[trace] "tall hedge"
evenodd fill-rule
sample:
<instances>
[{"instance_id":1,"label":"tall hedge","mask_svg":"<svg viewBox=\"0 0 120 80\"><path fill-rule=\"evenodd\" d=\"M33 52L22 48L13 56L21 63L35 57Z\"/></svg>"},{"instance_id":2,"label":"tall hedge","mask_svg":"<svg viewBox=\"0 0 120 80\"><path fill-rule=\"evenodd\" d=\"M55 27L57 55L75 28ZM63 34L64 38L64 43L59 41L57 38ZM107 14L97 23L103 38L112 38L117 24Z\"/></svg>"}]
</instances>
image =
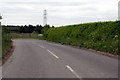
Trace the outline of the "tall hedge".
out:
<instances>
[{"instance_id":1,"label":"tall hedge","mask_svg":"<svg viewBox=\"0 0 120 80\"><path fill-rule=\"evenodd\" d=\"M6 28L2 28L2 56L4 56L7 51L12 47L12 43L11 38L7 32L8 30Z\"/></svg>"},{"instance_id":2,"label":"tall hedge","mask_svg":"<svg viewBox=\"0 0 120 80\"><path fill-rule=\"evenodd\" d=\"M89 23L73 25L64 26L60 27L52 28L48 29L44 34L44 38L47 40L55 42L58 42L63 44L67 44L71 45L76 46L87 48L89 48L101 51L108 52L113 54L117 54L119 53L118 50L118 37L119 33L120 21L111 21L107 22L101 22Z\"/></svg>"}]
</instances>

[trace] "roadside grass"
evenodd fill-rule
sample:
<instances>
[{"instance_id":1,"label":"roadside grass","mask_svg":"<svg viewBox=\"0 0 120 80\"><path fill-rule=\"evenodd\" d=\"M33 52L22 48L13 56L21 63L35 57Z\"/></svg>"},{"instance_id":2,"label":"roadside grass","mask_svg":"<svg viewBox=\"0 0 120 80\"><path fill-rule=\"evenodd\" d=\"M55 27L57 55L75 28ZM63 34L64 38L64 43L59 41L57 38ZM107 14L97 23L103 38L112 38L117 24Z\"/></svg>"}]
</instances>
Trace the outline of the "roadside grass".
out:
<instances>
[{"instance_id":1,"label":"roadside grass","mask_svg":"<svg viewBox=\"0 0 120 80\"><path fill-rule=\"evenodd\" d=\"M7 33L5 28L2 28L2 37L1 41L2 39L1 43L2 47L1 45L2 49L2 53L1 53L3 58L4 54L5 55L12 46L12 42L9 34Z\"/></svg>"},{"instance_id":2,"label":"roadside grass","mask_svg":"<svg viewBox=\"0 0 120 80\"><path fill-rule=\"evenodd\" d=\"M119 33L118 30L119 32L120 21L109 21L107 22L101 22L89 23L73 25L63 26L61 27L51 28L46 31L43 36L46 40L56 42L58 43L70 45L77 46L85 48L92 49L99 51L101 51L109 53L116 55L118 55L119 54L118 43L119 42L118 37Z\"/></svg>"},{"instance_id":3,"label":"roadside grass","mask_svg":"<svg viewBox=\"0 0 120 80\"><path fill-rule=\"evenodd\" d=\"M38 34L28 33L10 33L10 37L13 39L41 39L39 40L43 39L43 35L42 34Z\"/></svg>"}]
</instances>

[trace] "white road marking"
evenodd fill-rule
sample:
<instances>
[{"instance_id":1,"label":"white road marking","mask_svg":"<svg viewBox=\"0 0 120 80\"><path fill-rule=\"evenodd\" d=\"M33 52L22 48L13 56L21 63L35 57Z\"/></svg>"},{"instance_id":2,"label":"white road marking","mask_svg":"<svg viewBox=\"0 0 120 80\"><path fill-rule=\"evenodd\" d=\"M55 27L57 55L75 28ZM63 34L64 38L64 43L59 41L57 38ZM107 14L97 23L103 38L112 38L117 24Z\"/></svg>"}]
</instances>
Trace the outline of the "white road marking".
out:
<instances>
[{"instance_id":1,"label":"white road marking","mask_svg":"<svg viewBox=\"0 0 120 80\"><path fill-rule=\"evenodd\" d=\"M66 65L66 66L77 78L82 78L68 65ZM82 79L80 79L80 80L81 80Z\"/></svg>"},{"instance_id":2,"label":"white road marking","mask_svg":"<svg viewBox=\"0 0 120 80\"><path fill-rule=\"evenodd\" d=\"M60 57L57 56L49 50L46 50L50 53L54 56L54 57L58 59Z\"/></svg>"},{"instance_id":3,"label":"white road marking","mask_svg":"<svg viewBox=\"0 0 120 80\"><path fill-rule=\"evenodd\" d=\"M39 47L44 48L46 47L39 45L38 44Z\"/></svg>"}]
</instances>

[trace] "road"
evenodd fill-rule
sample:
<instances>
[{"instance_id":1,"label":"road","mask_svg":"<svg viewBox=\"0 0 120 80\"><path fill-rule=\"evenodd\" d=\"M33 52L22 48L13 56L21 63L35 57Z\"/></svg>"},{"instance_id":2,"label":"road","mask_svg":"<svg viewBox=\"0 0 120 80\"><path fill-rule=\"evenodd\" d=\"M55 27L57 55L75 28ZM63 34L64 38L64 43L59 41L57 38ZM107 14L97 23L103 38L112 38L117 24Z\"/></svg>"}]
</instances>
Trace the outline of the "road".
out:
<instances>
[{"instance_id":1,"label":"road","mask_svg":"<svg viewBox=\"0 0 120 80\"><path fill-rule=\"evenodd\" d=\"M105 56L91 52L80 49L75 48L68 46L58 44L40 40L19 39L18 39L14 39L13 41L15 42L16 47L13 53L13 54L7 62L3 65L2 70L3 71L2 76L4 78L117 78L118 76L118 60Z\"/></svg>"}]
</instances>

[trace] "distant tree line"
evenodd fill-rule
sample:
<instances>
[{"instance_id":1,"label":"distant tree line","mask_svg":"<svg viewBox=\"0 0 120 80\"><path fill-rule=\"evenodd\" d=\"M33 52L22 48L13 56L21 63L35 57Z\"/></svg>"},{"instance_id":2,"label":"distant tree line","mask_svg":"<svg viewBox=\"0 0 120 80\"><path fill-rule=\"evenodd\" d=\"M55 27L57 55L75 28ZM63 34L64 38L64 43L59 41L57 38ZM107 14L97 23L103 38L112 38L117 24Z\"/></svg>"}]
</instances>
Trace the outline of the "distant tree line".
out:
<instances>
[{"instance_id":1,"label":"distant tree line","mask_svg":"<svg viewBox=\"0 0 120 80\"><path fill-rule=\"evenodd\" d=\"M44 33L47 29L51 28L50 25L49 26L48 24L44 26L40 25L32 26L34 25L27 25L21 26L17 25L19 26L9 25L3 25L2 27L6 28L6 29L8 33L12 32L19 33L36 33L40 34ZM51 27L54 28L54 26Z\"/></svg>"}]
</instances>

